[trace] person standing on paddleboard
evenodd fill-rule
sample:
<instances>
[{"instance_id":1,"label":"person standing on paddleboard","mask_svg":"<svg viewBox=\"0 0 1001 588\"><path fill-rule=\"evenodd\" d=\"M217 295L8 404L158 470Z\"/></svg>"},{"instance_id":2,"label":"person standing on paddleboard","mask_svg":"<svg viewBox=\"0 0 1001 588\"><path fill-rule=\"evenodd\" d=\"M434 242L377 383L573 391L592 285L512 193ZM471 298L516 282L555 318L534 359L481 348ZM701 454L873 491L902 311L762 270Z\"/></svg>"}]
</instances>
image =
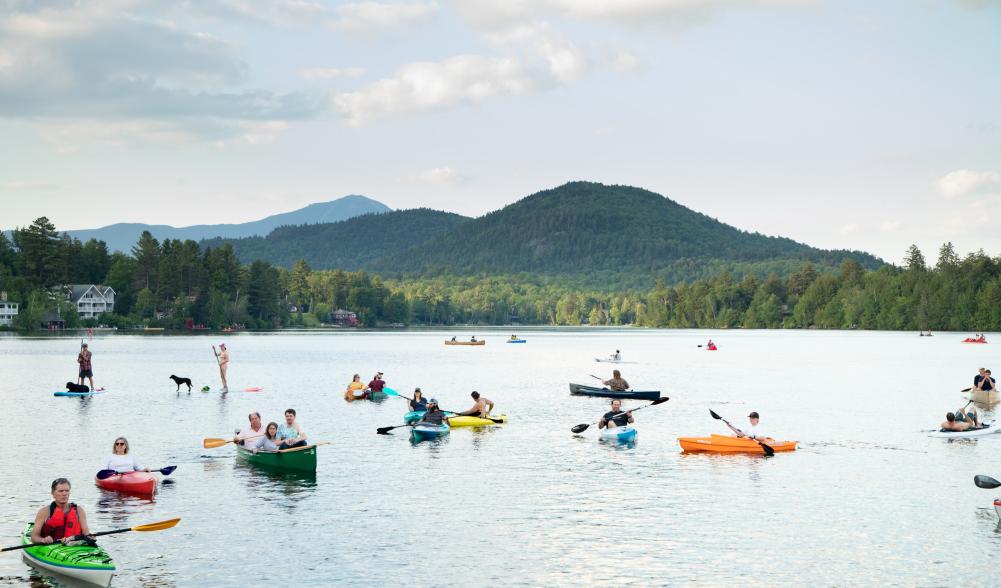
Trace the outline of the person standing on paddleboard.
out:
<instances>
[{"instance_id":1,"label":"person standing on paddleboard","mask_svg":"<svg viewBox=\"0 0 1001 588\"><path fill-rule=\"evenodd\" d=\"M32 543L50 544L59 541L66 544L78 539L80 535L87 536L91 534L84 509L69 501L71 483L65 478L58 478L51 483L51 491L53 501L49 505L40 509L36 515L31 537Z\"/></svg>"},{"instance_id":2,"label":"person standing on paddleboard","mask_svg":"<svg viewBox=\"0 0 1001 588\"><path fill-rule=\"evenodd\" d=\"M216 355L219 366L222 385L222 392L228 392L228 386L226 374L227 374L229 359L228 351L225 343L221 343L219 347L220 351Z\"/></svg>"},{"instance_id":3,"label":"person standing on paddleboard","mask_svg":"<svg viewBox=\"0 0 1001 588\"><path fill-rule=\"evenodd\" d=\"M86 377L89 381L91 391L96 391L93 378L92 365L92 354L89 349L87 343L83 341L77 360L79 368L78 377L78 384L82 385Z\"/></svg>"}]
</instances>

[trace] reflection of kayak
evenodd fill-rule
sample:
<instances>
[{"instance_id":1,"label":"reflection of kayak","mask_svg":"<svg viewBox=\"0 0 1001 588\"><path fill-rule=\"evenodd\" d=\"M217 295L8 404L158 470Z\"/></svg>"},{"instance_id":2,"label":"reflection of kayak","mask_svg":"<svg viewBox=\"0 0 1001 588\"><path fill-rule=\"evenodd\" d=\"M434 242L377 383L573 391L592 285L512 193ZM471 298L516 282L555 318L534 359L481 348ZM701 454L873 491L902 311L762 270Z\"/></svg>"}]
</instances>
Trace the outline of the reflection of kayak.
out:
<instances>
[{"instance_id":1,"label":"reflection of kayak","mask_svg":"<svg viewBox=\"0 0 1001 588\"><path fill-rule=\"evenodd\" d=\"M75 546L67 546L60 543L55 544L28 548L22 550L24 560L31 565L42 570L55 573L99 586L110 586L116 568L112 559L102 547L83 545ZM31 543L33 523L27 525L22 535L22 545Z\"/></svg>"},{"instance_id":2,"label":"reflection of kayak","mask_svg":"<svg viewBox=\"0 0 1001 588\"><path fill-rule=\"evenodd\" d=\"M418 442L426 440L431 440L448 435L450 430L449 426L445 424L440 425L422 424L416 424L412 430L412 437L415 442Z\"/></svg>"},{"instance_id":3,"label":"reflection of kayak","mask_svg":"<svg viewBox=\"0 0 1001 588\"><path fill-rule=\"evenodd\" d=\"M991 390L987 391L979 390L972 390L968 395L968 397L971 401L982 404L996 404L1001 398L997 390Z\"/></svg>"},{"instance_id":4,"label":"reflection of kayak","mask_svg":"<svg viewBox=\"0 0 1001 588\"><path fill-rule=\"evenodd\" d=\"M993 421L989 422L985 422L983 427L964 431L951 431L939 430L929 433L929 437L944 438L953 438L962 439L979 437L993 434L1001 432L1001 427L995 426Z\"/></svg>"},{"instance_id":5,"label":"reflection of kayak","mask_svg":"<svg viewBox=\"0 0 1001 588\"><path fill-rule=\"evenodd\" d=\"M95 478L95 482L97 486L103 489L142 495L153 495L156 489L157 481L156 475L150 472L145 472L138 471L134 472L129 472L103 479Z\"/></svg>"},{"instance_id":6,"label":"reflection of kayak","mask_svg":"<svg viewBox=\"0 0 1001 588\"><path fill-rule=\"evenodd\" d=\"M444 345L454 345L477 346L486 345L486 340L470 341L456 341L446 340Z\"/></svg>"},{"instance_id":7,"label":"reflection of kayak","mask_svg":"<svg viewBox=\"0 0 1001 588\"><path fill-rule=\"evenodd\" d=\"M964 343L969 343L986 344L988 341L984 338L977 338L979 339L971 338L967 338L962 341Z\"/></svg>"},{"instance_id":8,"label":"reflection of kayak","mask_svg":"<svg viewBox=\"0 0 1001 588\"><path fill-rule=\"evenodd\" d=\"M256 453L237 444L238 455L249 463L260 467L275 469L315 472L317 464L317 445L312 445L272 452L260 451Z\"/></svg>"},{"instance_id":9,"label":"reflection of kayak","mask_svg":"<svg viewBox=\"0 0 1001 588\"><path fill-rule=\"evenodd\" d=\"M599 435L600 440L614 442L631 442L635 440L637 435L636 428L629 426L624 427L620 427L606 428L602 429Z\"/></svg>"},{"instance_id":10,"label":"reflection of kayak","mask_svg":"<svg viewBox=\"0 0 1001 588\"><path fill-rule=\"evenodd\" d=\"M735 453L752 453L763 454L764 450L755 440L713 434L708 437L684 437L677 439L683 451L690 452ZM792 451L796 449L797 441L765 441L776 452Z\"/></svg>"},{"instance_id":11,"label":"reflection of kayak","mask_svg":"<svg viewBox=\"0 0 1001 588\"><path fill-rule=\"evenodd\" d=\"M577 384L569 383L571 395L626 399L656 400L660 398L660 391L615 391L605 388L600 388Z\"/></svg>"}]
</instances>

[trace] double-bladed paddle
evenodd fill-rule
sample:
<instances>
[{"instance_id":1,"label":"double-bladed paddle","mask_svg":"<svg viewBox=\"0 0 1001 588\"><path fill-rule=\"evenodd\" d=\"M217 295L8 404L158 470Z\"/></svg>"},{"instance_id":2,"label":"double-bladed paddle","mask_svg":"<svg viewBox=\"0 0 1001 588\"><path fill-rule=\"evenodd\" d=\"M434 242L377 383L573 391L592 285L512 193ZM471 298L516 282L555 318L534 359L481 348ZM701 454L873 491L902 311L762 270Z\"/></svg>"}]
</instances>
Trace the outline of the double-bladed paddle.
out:
<instances>
[{"instance_id":1,"label":"double-bladed paddle","mask_svg":"<svg viewBox=\"0 0 1001 588\"><path fill-rule=\"evenodd\" d=\"M1001 487L1001 482L989 476L985 475L974 475L974 481L975 485L981 488L986 489L992 489L996 488Z\"/></svg>"},{"instance_id":2,"label":"double-bladed paddle","mask_svg":"<svg viewBox=\"0 0 1001 588\"><path fill-rule=\"evenodd\" d=\"M627 414L649 407L663 403L669 400L669 397L663 397L651 402L651 404L638 407L624 412ZM598 424L596 421L595 423L585 424L578 424L571 428L572 433L578 434L588 429L590 426Z\"/></svg>"},{"instance_id":3,"label":"double-bladed paddle","mask_svg":"<svg viewBox=\"0 0 1001 588\"><path fill-rule=\"evenodd\" d=\"M413 401L413 399L399 393L394 389L388 387L383 389L383 392L390 396L394 396ZM495 418L488 416L477 416L477 418L482 418L491 421L496 424L502 424L506 421L502 419ZM399 427L410 426L405 424L391 427L384 427L376 430L378 434L385 434L385 432ZM473 416L471 415L461 415L453 411L442 411L452 416Z\"/></svg>"},{"instance_id":4,"label":"double-bladed paddle","mask_svg":"<svg viewBox=\"0 0 1001 588\"><path fill-rule=\"evenodd\" d=\"M181 519L175 518L155 523L147 524L129 528L93 533L86 536L91 538L100 536L123 533L131 531L146 532L163 530L174 527ZM53 545L55 543L31 543L29 544L7 547L0 550L4 552L28 548L30 547L47 546Z\"/></svg>"},{"instance_id":5,"label":"double-bladed paddle","mask_svg":"<svg viewBox=\"0 0 1001 588\"><path fill-rule=\"evenodd\" d=\"M97 479L103 480L111 477L134 472L118 472L114 470L106 469L108 470L100 470L96 475ZM174 466L169 466L153 471L157 471L163 475L168 476L176 470L177 466L173 465Z\"/></svg>"},{"instance_id":6,"label":"double-bladed paddle","mask_svg":"<svg viewBox=\"0 0 1001 588\"><path fill-rule=\"evenodd\" d=\"M709 411L712 417L717 420L721 420L732 430L742 436L744 435L743 432L733 426L725 419L710 409ZM757 439L748 437L759 444L762 448L766 456L770 457L774 455L775 452L773 448Z\"/></svg>"}]
</instances>

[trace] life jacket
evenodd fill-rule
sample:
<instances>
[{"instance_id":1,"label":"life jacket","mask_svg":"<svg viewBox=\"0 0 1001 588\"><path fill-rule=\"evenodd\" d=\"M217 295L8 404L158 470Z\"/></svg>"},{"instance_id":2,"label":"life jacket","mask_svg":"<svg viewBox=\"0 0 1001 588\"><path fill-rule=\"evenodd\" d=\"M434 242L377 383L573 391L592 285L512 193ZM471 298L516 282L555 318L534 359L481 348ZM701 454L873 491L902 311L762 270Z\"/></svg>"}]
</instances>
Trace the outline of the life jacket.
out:
<instances>
[{"instance_id":1,"label":"life jacket","mask_svg":"<svg viewBox=\"0 0 1001 588\"><path fill-rule=\"evenodd\" d=\"M75 503L70 503L68 512L58 509L56 503L52 502L49 508L49 516L44 523L40 534L44 537L52 537L54 541L58 541L66 537L71 537L80 534L81 528L77 512L77 507Z\"/></svg>"}]
</instances>

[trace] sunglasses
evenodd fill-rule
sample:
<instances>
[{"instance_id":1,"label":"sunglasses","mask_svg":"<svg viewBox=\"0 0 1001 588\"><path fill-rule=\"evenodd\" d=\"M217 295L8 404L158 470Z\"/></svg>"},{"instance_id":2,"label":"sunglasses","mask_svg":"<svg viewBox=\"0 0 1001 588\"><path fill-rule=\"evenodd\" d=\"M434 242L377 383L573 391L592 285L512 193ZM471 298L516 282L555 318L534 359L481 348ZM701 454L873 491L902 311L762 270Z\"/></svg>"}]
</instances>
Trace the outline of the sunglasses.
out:
<instances>
[{"instance_id":1,"label":"sunglasses","mask_svg":"<svg viewBox=\"0 0 1001 588\"><path fill-rule=\"evenodd\" d=\"M127 444L123 442L115 442L115 446L119 446L119 445L123 446Z\"/></svg>"}]
</instances>

